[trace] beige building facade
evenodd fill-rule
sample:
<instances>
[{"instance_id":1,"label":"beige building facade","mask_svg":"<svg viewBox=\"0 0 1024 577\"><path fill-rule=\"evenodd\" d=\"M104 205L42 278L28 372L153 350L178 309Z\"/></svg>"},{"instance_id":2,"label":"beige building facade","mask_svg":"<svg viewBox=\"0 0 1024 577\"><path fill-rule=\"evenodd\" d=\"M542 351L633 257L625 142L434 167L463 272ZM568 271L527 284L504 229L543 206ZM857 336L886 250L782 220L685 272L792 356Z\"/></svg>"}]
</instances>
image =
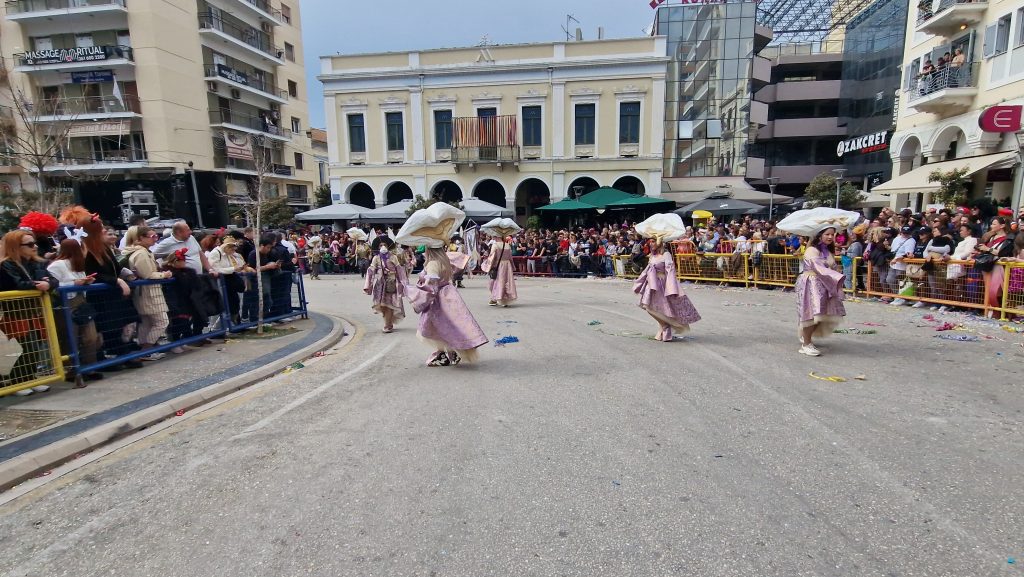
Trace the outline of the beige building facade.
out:
<instances>
[{"instance_id":1,"label":"beige building facade","mask_svg":"<svg viewBox=\"0 0 1024 577\"><path fill-rule=\"evenodd\" d=\"M317 174L309 132L308 93L304 73L299 0L13 0L6 3L0 38L9 82L31 103L31 119L20 131L56 124L68 127L60 152L46 168L49 177L73 188L80 201L109 217L123 190L155 190L163 210L195 220L194 197L199 196L205 226L225 225L236 211L232 209L260 167L270 174L270 194L284 196L299 210L309 207Z\"/></svg>"},{"instance_id":2,"label":"beige building facade","mask_svg":"<svg viewBox=\"0 0 1024 577\"><path fill-rule=\"evenodd\" d=\"M990 106L1024 104L1024 0L928 0L910 8L905 41L904 66L896 130L891 140L890 152L893 162L893 179L874 190L892 195L892 206L920 208L930 203L936 184L927 182L927 174L936 169L967 168L972 198L989 197L998 202L1020 205L1021 173L1018 141L1013 131L1004 133L982 131L978 117Z\"/></svg>"},{"instance_id":3,"label":"beige building facade","mask_svg":"<svg viewBox=\"0 0 1024 577\"><path fill-rule=\"evenodd\" d=\"M515 209L517 219L524 220L539 206L605 185L657 197L661 189L666 50L664 37L495 46L373 54L326 56L320 58L328 136L328 177L334 201L375 207L418 195L452 199L472 197Z\"/></svg>"}]
</instances>

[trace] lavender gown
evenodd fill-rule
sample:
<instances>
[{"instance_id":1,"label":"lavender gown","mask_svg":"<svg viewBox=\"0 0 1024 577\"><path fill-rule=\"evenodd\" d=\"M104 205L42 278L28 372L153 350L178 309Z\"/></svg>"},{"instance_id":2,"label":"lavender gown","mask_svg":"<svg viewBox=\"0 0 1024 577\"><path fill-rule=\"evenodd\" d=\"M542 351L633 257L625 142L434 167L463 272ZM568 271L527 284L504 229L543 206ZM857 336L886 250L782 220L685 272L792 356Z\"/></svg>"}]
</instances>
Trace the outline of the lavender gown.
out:
<instances>
[{"instance_id":1,"label":"lavender gown","mask_svg":"<svg viewBox=\"0 0 1024 577\"><path fill-rule=\"evenodd\" d=\"M682 293L677 279L674 259L672 253L667 252L651 257L647 266L634 283L632 291L641 295L639 306L661 322L667 324L672 328L685 332L689 329L689 325L700 320L701 317L688 297ZM671 340L671 330L665 337Z\"/></svg>"},{"instance_id":2,"label":"lavender gown","mask_svg":"<svg viewBox=\"0 0 1024 577\"><path fill-rule=\"evenodd\" d=\"M451 284L451 279L443 279L439 277L440 267L434 262L428 262L416 285L407 285L406 294L412 304L415 311L420 314L418 336L437 350L456 350L465 361L472 362L477 357L475 349L489 342L483 331L472 315L455 286Z\"/></svg>"},{"instance_id":3,"label":"lavender gown","mask_svg":"<svg viewBox=\"0 0 1024 577\"><path fill-rule=\"evenodd\" d=\"M518 299L511 258L512 254L509 245L502 243L496 243L493 248L489 259L491 263L497 262L499 258L497 273L497 278L490 280L490 290L491 300L503 305L510 303Z\"/></svg>"},{"instance_id":4,"label":"lavender gown","mask_svg":"<svg viewBox=\"0 0 1024 577\"><path fill-rule=\"evenodd\" d=\"M819 338L830 334L839 325L846 313L843 303L844 295L843 291L844 275L830 267L834 262L834 257L826 250L809 251L804 256L802 261L803 271L798 278L795 285L800 329L815 326L814 336Z\"/></svg>"},{"instance_id":5,"label":"lavender gown","mask_svg":"<svg viewBox=\"0 0 1024 577\"><path fill-rule=\"evenodd\" d=\"M405 317L404 303L402 299L407 281L406 270L399 261L397 256L392 252L386 262L382 261L379 254L374 256L370 266L367 270L364 285L364 291L369 290L373 300L372 308L377 312L383 314L384 308L394 310L394 322L398 322ZM385 288L387 276L395 276L396 293L386 293Z\"/></svg>"}]
</instances>

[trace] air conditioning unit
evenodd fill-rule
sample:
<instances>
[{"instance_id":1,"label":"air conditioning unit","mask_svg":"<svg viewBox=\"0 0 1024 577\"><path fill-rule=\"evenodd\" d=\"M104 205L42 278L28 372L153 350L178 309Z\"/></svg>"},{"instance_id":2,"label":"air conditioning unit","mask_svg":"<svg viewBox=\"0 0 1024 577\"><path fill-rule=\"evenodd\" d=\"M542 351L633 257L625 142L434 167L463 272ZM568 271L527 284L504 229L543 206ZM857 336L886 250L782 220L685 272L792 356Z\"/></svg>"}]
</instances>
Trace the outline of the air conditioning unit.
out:
<instances>
[{"instance_id":1,"label":"air conditioning unit","mask_svg":"<svg viewBox=\"0 0 1024 577\"><path fill-rule=\"evenodd\" d=\"M231 91L231 97L234 99L239 99L241 98L241 94L240 90L236 88L232 88Z\"/></svg>"},{"instance_id":2,"label":"air conditioning unit","mask_svg":"<svg viewBox=\"0 0 1024 577\"><path fill-rule=\"evenodd\" d=\"M219 87L217 82L212 81L208 81L208 91L216 93L217 92L218 92Z\"/></svg>"}]
</instances>

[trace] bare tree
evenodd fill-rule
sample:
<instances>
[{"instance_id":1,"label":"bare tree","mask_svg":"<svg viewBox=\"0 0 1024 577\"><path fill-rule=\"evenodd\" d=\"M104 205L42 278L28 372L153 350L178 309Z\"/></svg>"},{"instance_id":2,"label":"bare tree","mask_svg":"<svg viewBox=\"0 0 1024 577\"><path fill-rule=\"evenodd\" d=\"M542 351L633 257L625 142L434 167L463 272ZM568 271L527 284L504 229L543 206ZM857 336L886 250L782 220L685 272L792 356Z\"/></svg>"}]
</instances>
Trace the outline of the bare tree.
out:
<instances>
[{"instance_id":1,"label":"bare tree","mask_svg":"<svg viewBox=\"0 0 1024 577\"><path fill-rule=\"evenodd\" d=\"M16 205L19 209L38 210L42 212L54 213L69 200L63 191L53 187L46 170L68 153L69 137L76 115L74 111L64 109L66 100L62 94L57 99L34 100L31 93L11 82L5 59L0 58L0 78L6 79L3 91L0 95L0 104L9 107L9 122L0 121L0 152L12 163L28 169L33 175L36 189L34 193L20 193L20 199L7 199L6 203Z\"/></svg>"}]
</instances>

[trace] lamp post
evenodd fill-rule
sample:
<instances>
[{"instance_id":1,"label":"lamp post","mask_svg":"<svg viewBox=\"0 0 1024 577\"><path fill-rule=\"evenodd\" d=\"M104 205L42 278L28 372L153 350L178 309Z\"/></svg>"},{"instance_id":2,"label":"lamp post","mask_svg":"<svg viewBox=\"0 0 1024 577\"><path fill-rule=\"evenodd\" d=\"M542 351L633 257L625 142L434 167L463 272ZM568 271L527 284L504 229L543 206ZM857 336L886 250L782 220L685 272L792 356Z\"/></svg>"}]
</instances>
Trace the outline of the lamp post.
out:
<instances>
[{"instance_id":1,"label":"lamp post","mask_svg":"<svg viewBox=\"0 0 1024 577\"><path fill-rule=\"evenodd\" d=\"M198 191L196 183L195 172L193 166L193 161L188 161L188 168L191 178L193 196L196 208L197 225L200 230L205 229L201 212L202 211L199 199Z\"/></svg>"},{"instance_id":2,"label":"lamp post","mask_svg":"<svg viewBox=\"0 0 1024 577\"><path fill-rule=\"evenodd\" d=\"M779 177L770 177L766 179L770 190L770 199L768 220L772 223L773 220L774 192L779 181Z\"/></svg>"},{"instance_id":3,"label":"lamp post","mask_svg":"<svg viewBox=\"0 0 1024 577\"><path fill-rule=\"evenodd\" d=\"M842 175L848 170L844 168L838 168L836 169L832 169L832 172L836 173L836 199L835 203L834 208L839 209L840 190L841 184Z\"/></svg>"}]
</instances>

